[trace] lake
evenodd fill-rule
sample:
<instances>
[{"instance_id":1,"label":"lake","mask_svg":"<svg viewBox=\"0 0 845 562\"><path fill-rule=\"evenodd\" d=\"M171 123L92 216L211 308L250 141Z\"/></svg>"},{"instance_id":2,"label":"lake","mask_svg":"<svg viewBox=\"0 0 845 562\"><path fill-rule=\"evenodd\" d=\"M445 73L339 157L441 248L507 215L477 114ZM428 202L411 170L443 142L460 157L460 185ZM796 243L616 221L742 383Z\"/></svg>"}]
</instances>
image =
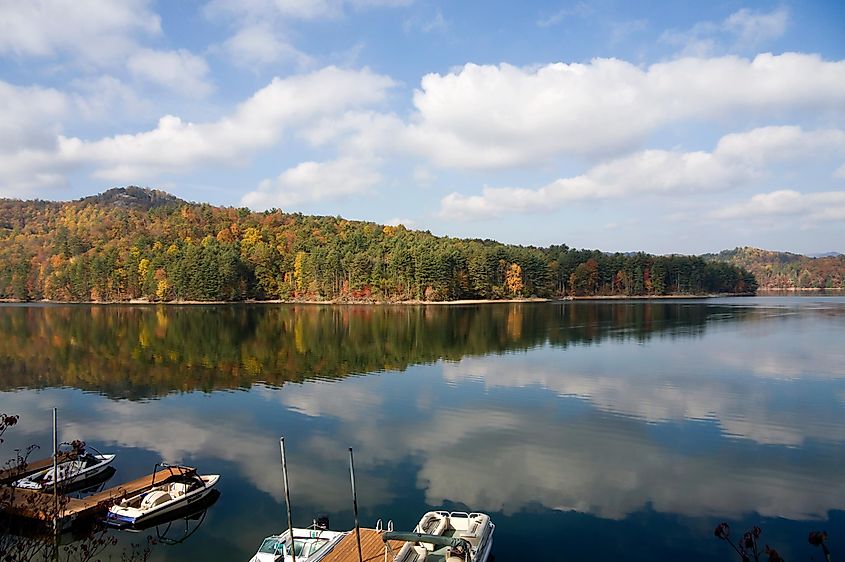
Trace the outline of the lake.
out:
<instances>
[{"instance_id":1,"label":"lake","mask_svg":"<svg viewBox=\"0 0 845 562\"><path fill-rule=\"evenodd\" d=\"M0 305L0 411L22 416L0 447L4 461L16 448L38 443L37 458L50 454L52 406L59 409L59 440L81 439L105 452L116 452L114 484L148 474L158 460L186 463L220 475L220 496L187 540L154 546L150 560L247 561L265 536L286 528L278 438L285 434L295 526L308 525L316 514L327 513L334 529L353 526L347 447L354 449L361 523L372 527L379 517L409 531L425 511L436 508L487 511L496 523L493 552L498 560L730 560L737 557L712 534L716 523L728 520L736 537L755 524L763 529L762 541L776 547L788 561L822 556L806 542L809 530L828 530L834 558L845 549L845 297L810 296L658 301L606 301L445 306L230 305L226 306ZM116 532L123 546L140 536Z\"/></svg>"}]
</instances>

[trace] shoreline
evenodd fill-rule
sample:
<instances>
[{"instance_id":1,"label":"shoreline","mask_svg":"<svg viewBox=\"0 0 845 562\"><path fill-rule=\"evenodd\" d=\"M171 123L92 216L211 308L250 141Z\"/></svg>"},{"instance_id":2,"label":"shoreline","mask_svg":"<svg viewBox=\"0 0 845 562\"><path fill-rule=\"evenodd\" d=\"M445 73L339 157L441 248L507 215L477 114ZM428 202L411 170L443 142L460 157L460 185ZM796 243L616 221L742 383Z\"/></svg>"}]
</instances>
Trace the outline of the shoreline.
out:
<instances>
[{"instance_id":1,"label":"shoreline","mask_svg":"<svg viewBox=\"0 0 845 562\"><path fill-rule=\"evenodd\" d=\"M27 301L12 299L0 299L1 304L27 304L82 305L138 305L193 306L255 304L312 305L351 306L371 305L376 306L409 306L432 305L436 306L497 304L506 303L556 303L582 301L665 300L702 299L726 297L755 296L751 294L723 293L721 294L696 294L642 295L612 295L570 296L559 298L541 298L537 297L502 299L464 299L449 301L424 301L418 300L396 301L385 301L369 300L365 301L345 300L285 300L279 299L261 300L225 301L151 301L147 299L133 299L122 301L56 301L47 299Z\"/></svg>"}]
</instances>

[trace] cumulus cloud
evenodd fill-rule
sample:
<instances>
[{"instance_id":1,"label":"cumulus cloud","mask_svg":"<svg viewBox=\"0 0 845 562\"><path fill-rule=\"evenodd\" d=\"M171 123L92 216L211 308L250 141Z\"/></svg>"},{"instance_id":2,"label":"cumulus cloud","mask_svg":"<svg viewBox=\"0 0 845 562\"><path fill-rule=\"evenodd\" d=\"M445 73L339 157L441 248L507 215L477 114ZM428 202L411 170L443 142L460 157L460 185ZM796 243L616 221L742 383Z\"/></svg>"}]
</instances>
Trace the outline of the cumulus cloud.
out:
<instances>
[{"instance_id":1,"label":"cumulus cloud","mask_svg":"<svg viewBox=\"0 0 845 562\"><path fill-rule=\"evenodd\" d=\"M184 171L209 162L235 164L247 159L256 151L274 145L288 127L296 127L325 115L343 111L347 108L367 105L382 100L393 83L391 79L374 73L367 69L356 71L328 67L312 73L274 80L238 106L232 114L215 121L200 123L186 122L176 116L168 115L161 118L156 128L142 133L118 135L95 141L87 141L73 137L59 136L55 150L37 154L48 169L62 165L93 166L97 177L115 181L136 181L163 173ZM16 174L1 176L8 182L27 174L27 163L18 160ZM28 168L31 173L46 171L43 166L39 170Z\"/></svg>"},{"instance_id":2,"label":"cumulus cloud","mask_svg":"<svg viewBox=\"0 0 845 562\"><path fill-rule=\"evenodd\" d=\"M22 147L45 146L53 143L60 129L57 123L67 115L73 104L66 94L54 89L35 86L23 87L0 81L0 151L4 152Z\"/></svg>"},{"instance_id":3,"label":"cumulus cloud","mask_svg":"<svg viewBox=\"0 0 845 562\"><path fill-rule=\"evenodd\" d=\"M209 67L203 58L182 49L174 51L162 51L143 49L138 51L129 58L127 65L129 72L138 79L148 82L165 89L190 97L204 97L212 92L212 87L208 80Z\"/></svg>"},{"instance_id":4,"label":"cumulus cloud","mask_svg":"<svg viewBox=\"0 0 845 562\"><path fill-rule=\"evenodd\" d=\"M300 66L305 66L311 62L311 57L300 51L291 44L285 40L266 23L248 24L239 30L231 37L223 43L222 50L238 64L247 67L261 66L283 61L291 61Z\"/></svg>"},{"instance_id":5,"label":"cumulus cloud","mask_svg":"<svg viewBox=\"0 0 845 562\"><path fill-rule=\"evenodd\" d=\"M568 202L590 199L614 198L646 193L652 194L725 190L752 182L765 176L769 163L802 160L816 160L831 155L835 157L845 154L845 132L838 130L804 131L798 127L763 127L744 133L729 134L721 138L713 152L693 151L645 150L592 167L582 175L560 179L537 189L506 187L485 187L480 195L449 194L441 200L441 215L453 218L483 218L516 212L552 211Z\"/></svg>"},{"instance_id":6,"label":"cumulus cloud","mask_svg":"<svg viewBox=\"0 0 845 562\"><path fill-rule=\"evenodd\" d=\"M336 160L324 162L304 162L283 172L273 180L263 180L259 185L257 190L247 193L241 200L242 205L255 209L265 209L273 207L287 208L304 202L343 197L365 193L381 181L381 176L375 168L374 162L353 158L345 157Z\"/></svg>"},{"instance_id":7,"label":"cumulus cloud","mask_svg":"<svg viewBox=\"0 0 845 562\"><path fill-rule=\"evenodd\" d=\"M556 64L521 68L503 64L497 66L468 64L449 74L426 74L414 96L415 112L405 140L412 149L442 166L461 168L490 168L539 164L564 156L594 156L617 154L635 148L659 127L676 122L745 115L789 114L804 108L841 113L845 103L845 61L828 62L815 55L788 53L780 55L762 54L750 60L736 57L684 58L642 68L618 59L596 59L587 64Z\"/></svg>"},{"instance_id":8,"label":"cumulus cloud","mask_svg":"<svg viewBox=\"0 0 845 562\"><path fill-rule=\"evenodd\" d=\"M161 32L160 17L150 9L150 0L79 0L72 2L57 0L28 1L0 0L0 11L4 15L0 20L0 53L29 57L51 57L65 51L85 61L99 64L119 62L129 52L135 50L135 35L155 35Z\"/></svg>"},{"instance_id":9,"label":"cumulus cloud","mask_svg":"<svg viewBox=\"0 0 845 562\"><path fill-rule=\"evenodd\" d=\"M709 216L714 219L753 220L762 218L767 219L775 217L794 217L816 222L825 221L845 221L845 191L802 193L792 190L784 189L752 196L748 201L732 204L712 212Z\"/></svg>"}]
</instances>

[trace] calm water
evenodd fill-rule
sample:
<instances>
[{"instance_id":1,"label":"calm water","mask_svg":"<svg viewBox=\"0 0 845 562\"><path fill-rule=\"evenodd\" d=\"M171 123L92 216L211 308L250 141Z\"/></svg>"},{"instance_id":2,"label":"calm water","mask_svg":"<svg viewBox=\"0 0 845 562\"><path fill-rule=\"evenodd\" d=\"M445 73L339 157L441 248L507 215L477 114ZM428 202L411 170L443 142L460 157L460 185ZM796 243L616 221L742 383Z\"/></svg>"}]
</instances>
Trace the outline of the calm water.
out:
<instances>
[{"instance_id":1,"label":"calm water","mask_svg":"<svg viewBox=\"0 0 845 562\"><path fill-rule=\"evenodd\" d=\"M790 560L821 559L805 540L809 530L827 529L835 558L845 549L845 297L765 297L698 301L487 305L460 307L337 307L268 305L206 307L60 306L0 306L0 412L21 414L21 423L0 447L5 459L14 448L36 442L49 451L51 407L59 407L61 440L82 439L106 452L117 452L115 483L149 473L157 460L180 461L220 475L220 497L192 536L180 544L156 546L152 560L247 561L263 537L285 526L277 438L286 435L295 525L307 525L316 513L328 513L334 528L352 527L347 448L354 447L362 523L370 527L381 517L410 530L424 511L441 507L487 511L497 525L493 550L498 560L732 560L731 552L711 534L716 522L729 520L736 535L756 523L764 529L763 539ZM140 537L118 532L124 543Z\"/></svg>"}]
</instances>

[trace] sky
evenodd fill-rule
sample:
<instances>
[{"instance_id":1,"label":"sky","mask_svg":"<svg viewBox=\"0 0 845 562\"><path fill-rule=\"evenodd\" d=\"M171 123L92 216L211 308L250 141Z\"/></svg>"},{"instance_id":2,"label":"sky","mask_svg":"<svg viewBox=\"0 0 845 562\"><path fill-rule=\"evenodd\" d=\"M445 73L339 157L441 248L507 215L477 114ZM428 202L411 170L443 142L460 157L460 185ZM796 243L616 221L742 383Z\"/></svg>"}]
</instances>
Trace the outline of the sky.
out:
<instances>
[{"instance_id":1,"label":"sky","mask_svg":"<svg viewBox=\"0 0 845 562\"><path fill-rule=\"evenodd\" d=\"M161 189L193 202L346 217L431 231L437 235L495 239L507 243L663 253L703 253L746 245L809 254L845 250L845 2L746 2L719 0L711 2L388 0L217 0L197 1L105 0L0 0L0 198L71 200L127 184Z\"/></svg>"}]
</instances>

